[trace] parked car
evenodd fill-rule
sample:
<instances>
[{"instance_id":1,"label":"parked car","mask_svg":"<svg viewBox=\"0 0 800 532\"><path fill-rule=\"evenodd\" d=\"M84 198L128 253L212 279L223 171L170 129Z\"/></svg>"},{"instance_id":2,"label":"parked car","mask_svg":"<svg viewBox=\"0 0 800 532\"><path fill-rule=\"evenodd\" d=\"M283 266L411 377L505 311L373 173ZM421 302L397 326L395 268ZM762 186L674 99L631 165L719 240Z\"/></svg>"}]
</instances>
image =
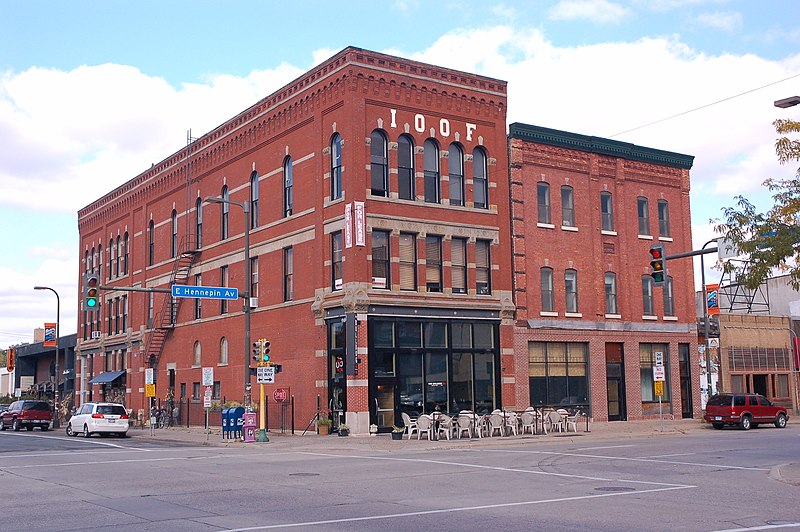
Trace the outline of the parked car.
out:
<instances>
[{"instance_id":1,"label":"parked car","mask_svg":"<svg viewBox=\"0 0 800 532\"><path fill-rule=\"evenodd\" d=\"M5 412L10 407L10 403L0 403L0 413Z\"/></svg>"},{"instance_id":2,"label":"parked car","mask_svg":"<svg viewBox=\"0 0 800 532\"><path fill-rule=\"evenodd\" d=\"M80 433L87 438L96 433L104 437L110 434L115 434L122 438L126 437L129 426L129 417L124 405L115 403L97 402L89 402L79 407L69 420L66 427L66 433L70 436L75 436Z\"/></svg>"},{"instance_id":3,"label":"parked car","mask_svg":"<svg viewBox=\"0 0 800 532\"><path fill-rule=\"evenodd\" d=\"M773 423L775 427L782 428L786 426L789 416L786 408L773 404L764 396L757 394L731 393L721 393L713 396L707 401L704 419L710 422L715 429L721 429L726 425L737 425L744 430L757 427L761 423Z\"/></svg>"},{"instance_id":4,"label":"parked car","mask_svg":"<svg viewBox=\"0 0 800 532\"><path fill-rule=\"evenodd\" d=\"M34 427L38 427L43 431L47 431L52 421L52 411L51 406L47 401L31 400L21 400L11 403L8 409L0 413L0 430L5 430L10 427L17 431L24 427L30 432Z\"/></svg>"}]
</instances>

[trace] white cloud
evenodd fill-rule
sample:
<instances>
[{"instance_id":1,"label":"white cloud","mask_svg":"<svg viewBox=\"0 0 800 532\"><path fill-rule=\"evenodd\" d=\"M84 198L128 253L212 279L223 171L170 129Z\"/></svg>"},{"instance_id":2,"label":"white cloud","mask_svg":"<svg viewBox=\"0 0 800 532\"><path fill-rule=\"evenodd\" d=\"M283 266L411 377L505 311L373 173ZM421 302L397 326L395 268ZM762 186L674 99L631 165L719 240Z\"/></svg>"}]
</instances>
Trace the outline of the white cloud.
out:
<instances>
[{"instance_id":1,"label":"white cloud","mask_svg":"<svg viewBox=\"0 0 800 532\"><path fill-rule=\"evenodd\" d=\"M607 0L562 0L548 11L548 17L553 20L567 20L586 19L594 22L607 23L613 23L618 22L631 13L630 10L619 4L614 3Z\"/></svg>"},{"instance_id":2,"label":"white cloud","mask_svg":"<svg viewBox=\"0 0 800 532\"><path fill-rule=\"evenodd\" d=\"M741 13L737 12L708 12L700 14L695 17L695 23L700 26L719 30L727 32L733 32L738 30L742 27L743 21Z\"/></svg>"}]
</instances>

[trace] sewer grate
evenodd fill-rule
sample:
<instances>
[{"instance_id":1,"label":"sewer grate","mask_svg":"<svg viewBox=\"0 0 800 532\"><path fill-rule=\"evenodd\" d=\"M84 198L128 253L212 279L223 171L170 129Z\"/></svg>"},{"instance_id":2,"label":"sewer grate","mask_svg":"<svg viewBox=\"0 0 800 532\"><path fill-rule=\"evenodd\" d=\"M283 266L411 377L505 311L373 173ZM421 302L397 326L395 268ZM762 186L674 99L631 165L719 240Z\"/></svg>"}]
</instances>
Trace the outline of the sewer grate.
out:
<instances>
[{"instance_id":1,"label":"sewer grate","mask_svg":"<svg viewBox=\"0 0 800 532\"><path fill-rule=\"evenodd\" d=\"M291 476L308 477L313 476L318 476L321 474L317 473L306 473L303 472L299 473L292 473L288 475Z\"/></svg>"},{"instance_id":2,"label":"sewer grate","mask_svg":"<svg viewBox=\"0 0 800 532\"><path fill-rule=\"evenodd\" d=\"M600 487L594 489L597 491L612 492L622 492L635 491L635 489L630 487L612 486L608 486L604 487Z\"/></svg>"}]
</instances>

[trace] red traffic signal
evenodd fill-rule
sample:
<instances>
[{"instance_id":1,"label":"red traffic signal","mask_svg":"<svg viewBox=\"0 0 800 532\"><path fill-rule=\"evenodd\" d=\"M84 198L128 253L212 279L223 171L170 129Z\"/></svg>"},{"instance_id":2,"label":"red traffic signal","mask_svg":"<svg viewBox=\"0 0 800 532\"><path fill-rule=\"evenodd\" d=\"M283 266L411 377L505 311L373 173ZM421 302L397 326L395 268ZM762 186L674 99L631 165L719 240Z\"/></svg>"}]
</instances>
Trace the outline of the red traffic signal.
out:
<instances>
[{"instance_id":1,"label":"red traffic signal","mask_svg":"<svg viewBox=\"0 0 800 532\"><path fill-rule=\"evenodd\" d=\"M650 262L651 270L650 274L655 284L660 285L664 283L666 276L666 258L664 252L664 248L662 244L653 244L649 251L651 258Z\"/></svg>"}]
</instances>

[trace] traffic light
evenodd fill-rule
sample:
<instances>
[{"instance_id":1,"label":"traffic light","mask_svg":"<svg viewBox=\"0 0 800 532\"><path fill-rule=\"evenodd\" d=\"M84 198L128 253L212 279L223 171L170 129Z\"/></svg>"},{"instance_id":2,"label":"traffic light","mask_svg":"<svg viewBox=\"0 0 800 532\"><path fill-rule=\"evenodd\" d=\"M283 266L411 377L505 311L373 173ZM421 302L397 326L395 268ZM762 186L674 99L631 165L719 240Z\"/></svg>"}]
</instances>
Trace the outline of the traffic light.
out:
<instances>
[{"instance_id":1,"label":"traffic light","mask_svg":"<svg viewBox=\"0 0 800 532\"><path fill-rule=\"evenodd\" d=\"M651 258L650 264L651 268L651 272L650 274L653 280L656 285L663 285L666 277L666 260L664 252L664 246L661 244L653 244L649 251Z\"/></svg>"},{"instance_id":2,"label":"traffic light","mask_svg":"<svg viewBox=\"0 0 800 532\"><path fill-rule=\"evenodd\" d=\"M84 276L84 287L83 310L88 311L95 311L99 309L99 278L98 274L92 273L86 273Z\"/></svg>"},{"instance_id":3,"label":"traffic light","mask_svg":"<svg viewBox=\"0 0 800 532\"><path fill-rule=\"evenodd\" d=\"M262 356L263 348L262 339L252 343L253 347L252 351L253 355L252 359L256 362L260 364Z\"/></svg>"},{"instance_id":4,"label":"traffic light","mask_svg":"<svg viewBox=\"0 0 800 532\"><path fill-rule=\"evenodd\" d=\"M263 362L268 362L270 359L270 341L265 339L261 339L262 347L262 356Z\"/></svg>"},{"instance_id":5,"label":"traffic light","mask_svg":"<svg viewBox=\"0 0 800 532\"><path fill-rule=\"evenodd\" d=\"M9 372L13 372L15 367L15 349L10 347L7 351L7 371Z\"/></svg>"}]
</instances>

